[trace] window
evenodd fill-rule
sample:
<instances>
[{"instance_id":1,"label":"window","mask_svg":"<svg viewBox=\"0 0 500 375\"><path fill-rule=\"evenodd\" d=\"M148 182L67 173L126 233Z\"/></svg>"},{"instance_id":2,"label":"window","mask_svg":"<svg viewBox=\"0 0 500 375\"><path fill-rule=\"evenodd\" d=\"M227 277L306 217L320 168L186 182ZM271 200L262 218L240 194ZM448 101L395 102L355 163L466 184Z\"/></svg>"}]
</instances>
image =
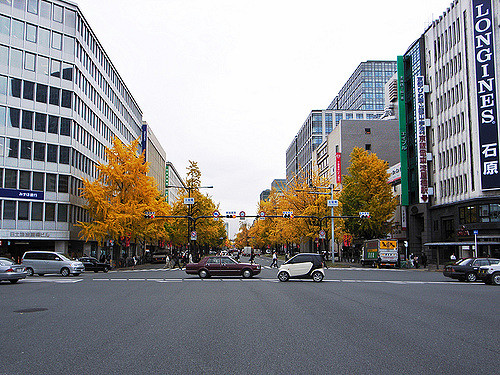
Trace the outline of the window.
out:
<instances>
[{"instance_id":1,"label":"window","mask_svg":"<svg viewBox=\"0 0 500 375\"><path fill-rule=\"evenodd\" d=\"M57 145L49 144L47 146L47 162L50 162L57 163L58 149Z\"/></svg>"},{"instance_id":2,"label":"window","mask_svg":"<svg viewBox=\"0 0 500 375\"><path fill-rule=\"evenodd\" d=\"M44 173L40 172L33 172L33 190L38 191L44 191Z\"/></svg>"},{"instance_id":3,"label":"window","mask_svg":"<svg viewBox=\"0 0 500 375\"><path fill-rule=\"evenodd\" d=\"M32 202L31 220L34 221L42 221L43 219L43 203L39 202Z\"/></svg>"},{"instance_id":4,"label":"window","mask_svg":"<svg viewBox=\"0 0 500 375\"><path fill-rule=\"evenodd\" d=\"M37 27L33 25L29 24L27 24L26 27L26 40L31 42L36 43L37 41Z\"/></svg>"},{"instance_id":5,"label":"window","mask_svg":"<svg viewBox=\"0 0 500 375\"><path fill-rule=\"evenodd\" d=\"M62 78L66 80L71 81L73 80L73 69L72 65L68 64L63 62L63 69Z\"/></svg>"},{"instance_id":6,"label":"window","mask_svg":"<svg viewBox=\"0 0 500 375\"><path fill-rule=\"evenodd\" d=\"M0 64L4 66L8 66L9 56L9 48L5 46L1 46L0 44Z\"/></svg>"},{"instance_id":7,"label":"window","mask_svg":"<svg viewBox=\"0 0 500 375\"><path fill-rule=\"evenodd\" d=\"M54 21L62 23L63 21L63 9L61 6L54 4L53 7L53 19Z\"/></svg>"},{"instance_id":8,"label":"window","mask_svg":"<svg viewBox=\"0 0 500 375\"><path fill-rule=\"evenodd\" d=\"M19 171L19 189L28 190L30 190L31 186L31 172L29 171Z\"/></svg>"},{"instance_id":9,"label":"window","mask_svg":"<svg viewBox=\"0 0 500 375\"><path fill-rule=\"evenodd\" d=\"M32 159L32 143L31 141L21 140L21 151L20 155L21 159L25 159L30 160Z\"/></svg>"},{"instance_id":10,"label":"window","mask_svg":"<svg viewBox=\"0 0 500 375\"><path fill-rule=\"evenodd\" d=\"M365 150L367 151L371 151L371 144L365 144Z\"/></svg>"},{"instance_id":11,"label":"window","mask_svg":"<svg viewBox=\"0 0 500 375\"><path fill-rule=\"evenodd\" d=\"M45 132L46 131L47 115L45 114L40 113L36 113L35 116L35 131Z\"/></svg>"},{"instance_id":12,"label":"window","mask_svg":"<svg viewBox=\"0 0 500 375\"><path fill-rule=\"evenodd\" d=\"M37 82L36 97L36 101L42 103L47 103L48 93L48 87L49 86L38 83Z\"/></svg>"},{"instance_id":13,"label":"window","mask_svg":"<svg viewBox=\"0 0 500 375\"><path fill-rule=\"evenodd\" d=\"M51 3L46 1L44 1L42 0L40 4L40 16L44 18L49 19L51 18Z\"/></svg>"},{"instance_id":14,"label":"window","mask_svg":"<svg viewBox=\"0 0 500 375\"><path fill-rule=\"evenodd\" d=\"M53 49L61 50L62 48L62 36L61 34L56 32L52 32L52 41L51 45Z\"/></svg>"},{"instance_id":15,"label":"window","mask_svg":"<svg viewBox=\"0 0 500 375\"><path fill-rule=\"evenodd\" d=\"M68 193L69 191L69 176L67 175L59 175L58 186L58 192L61 193Z\"/></svg>"},{"instance_id":16,"label":"window","mask_svg":"<svg viewBox=\"0 0 500 375\"><path fill-rule=\"evenodd\" d=\"M76 25L76 13L73 11L66 8L65 11L65 17L64 21L65 25L69 27L74 29Z\"/></svg>"},{"instance_id":17,"label":"window","mask_svg":"<svg viewBox=\"0 0 500 375\"><path fill-rule=\"evenodd\" d=\"M24 11L26 8L26 0L13 0L14 9L15 8L16 8Z\"/></svg>"},{"instance_id":18,"label":"window","mask_svg":"<svg viewBox=\"0 0 500 375\"><path fill-rule=\"evenodd\" d=\"M49 96L49 104L56 105L58 106L59 105L60 97L60 89L55 87L50 87Z\"/></svg>"},{"instance_id":19,"label":"window","mask_svg":"<svg viewBox=\"0 0 500 375\"><path fill-rule=\"evenodd\" d=\"M0 106L0 127L5 127L6 125L6 107Z\"/></svg>"},{"instance_id":20,"label":"window","mask_svg":"<svg viewBox=\"0 0 500 375\"><path fill-rule=\"evenodd\" d=\"M14 201L4 201L3 219L6 220L15 220L16 216L16 202Z\"/></svg>"},{"instance_id":21,"label":"window","mask_svg":"<svg viewBox=\"0 0 500 375\"><path fill-rule=\"evenodd\" d=\"M12 34L11 34L14 39L23 40L24 38L24 23L15 19L13 19L12 22Z\"/></svg>"},{"instance_id":22,"label":"window","mask_svg":"<svg viewBox=\"0 0 500 375\"><path fill-rule=\"evenodd\" d=\"M70 55L74 55L75 46L75 42L73 38L65 35L63 38L63 52Z\"/></svg>"},{"instance_id":23,"label":"window","mask_svg":"<svg viewBox=\"0 0 500 375\"><path fill-rule=\"evenodd\" d=\"M365 134L371 134L371 129L369 128L365 128Z\"/></svg>"},{"instance_id":24,"label":"window","mask_svg":"<svg viewBox=\"0 0 500 375\"><path fill-rule=\"evenodd\" d=\"M38 14L38 0L28 0L28 6L27 8L28 12L35 14Z\"/></svg>"},{"instance_id":25,"label":"window","mask_svg":"<svg viewBox=\"0 0 500 375\"><path fill-rule=\"evenodd\" d=\"M8 17L1 15L0 18L0 34L3 34L9 36L10 34L10 27L11 19Z\"/></svg>"},{"instance_id":26,"label":"window","mask_svg":"<svg viewBox=\"0 0 500 375\"><path fill-rule=\"evenodd\" d=\"M55 203L45 203L45 221L55 221Z\"/></svg>"},{"instance_id":27,"label":"window","mask_svg":"<svg viewBox=\"0 0 500 375\"><path fill-rule=\"evenodd\" d=\"M58 79L61 75L61 62L57 60L51 60L51 71L50 75L54 77L58 77Z\"/></svg>"},{"instance_id":28,"label":"window","mask_svg":"<svg viewBox=\"0 0 500 375\"><path fill-rule=\"evenodd\" d=\"M15 78L11 78L10 93L11 96L19 98L21 97L21 85L22 81L19 79Z\"/></svg>"},{"instance_id":29,"label":"window","mask_svg":"<svg viewBox=\"0 0 500 375\"><path fill-rule=\"evenodd\" d=\"M60 146L59 151L60 149L59 158L59 163L69 165L70 163L70 151L69 147L65 146Z\"/></svg>"},{"instance_id":30,"label":"window","mask_svg":"<svg viewBox=\"0 0 500 375\"><path fill-rule=\"evenodd\" d=\"M17 184L18 172L17 170L9 169L5 169L4 188L18 189L17 188Z\"/></svg>"},{"instance_id":31,"label":"window","mask_svg":"<svg viewBox=\"0 0 500 375\"><path fill-rule=\"evenodd\" d=\"M9 108L8 125L8 126L16 128L19 128L20 122L20 110L18 109L13 108Z\"/></svg>"},{"instance_id":32,"label":"window","mask_svg":"<svg viewBox=\"0 0 500 375\"><path fill-rule=\"evenodd\" d=\"M22 128L25 129L32 130L33 128L33 112L29 111L24 111L23 109L22 118Z\"/></svg>"},{"instance_id":33,"label":"window","mask_svg":"<svg viewBox=\"0 0 500 375\"><path fill-rule=\"evenodd\" d=\"M19 69L22 69L23 66L22 61L22 51L20 50L15 49L11 49L10 56L10 63L11 67Z\"/></svg>"},{"instance_id":34,"label":"window","mask_svg":"<svg viewBox=\"0 0 500 375\"><path fill-rule=\"evenodd\" d=\"M60 222L67 222L68 220L68 205L66 204L58 204L58 208L57 221Z\"/></svg>"},{"instance_id":35,"label":"window","mask_svg":"<svg viewBox=\"0 0 500 375\"><path fill-rule=\"evenodd\" d=\"M48 29L40 28L38 30L38 42L39 46L49 49L50 43L50 32Z\"/></svg>"},{"instance_id":36,"label":"window","mask_svg":"<svg viewBox=\"0 0 500 375\"><path fill-rule=\"evenodd\" d=\"M67 108L71 108L72 96L72 92L67 90L62 89L61 102L61 106Z\"/></svg>"},{"instance_id":37,"label":"window","mask_svg":"<svg viewBox=\"0 0 500 375\"><path fill-rule=\"evenodd\" d=\"M71 119L67 118L61 118L60 129L60 134L63 135L70 136L71 134Z\"/></svg>"},{"instance_id":38,"label":"window","mask_svg":"<svg viewBox=\"0 0 500 375\"><path fill-rule=\"evenodd\" d=\"M49 59L45 57L41 56L38 56L37 73L42 74L48 76L49 74Z\"/></svg>"},{"instance_id":39,"label":"window","mask_svg":"<svg viewBox=\"0 0 500 375\"><path fill-rule=\"evenodd\" d=\"M19 201L18 204L18 220L28 220L29 216L29 202L27 201Z\"/></svg>"},{"instance_id":40,"label":"window","mask_svg":"<svg viewBox=\"0 0 500 375\"><path fill-rule=\"evenodd\" d=\"M14 158L18 158L19 154L19 141L18 139L8 138L9 145L8 146L8 157Z\"/></svg>"},{"instance_id":41,"label":"window","mask_svg":"<svg viewBox=\"0 0 500 375\"><path fill-rule=\"evenodd\" d=\"M24 99L33 100L34 98L34 92L35 82L25 81L23 83L23 97Z\"/></svg>"},{"instance_id":42,"label":"window","mask_svg":"<svg viewBox=\"0 0 500 375\"><path fill-rule=\"evenodd\" d=\"M56 174L48 173L46 175L46 190L50 192L56 192L56 182L57 176Z\"/></svg>"},{"instance_id":43,"label":"window","mask_svg":"<svg viewBox=\"0 0 500 375\"><path fill-rule=\"evenodd\" d=\"M59 118L56 116L49 115L48 129L48 133L57 134L58 134L59 126L58 121L59 123Z\"/></svg>"},{"instance_id":44,"label":"window","mask_svg":"<svg viewBox=\"0 0 500 375\"><path fill-rule=\"evenodd\" d=\"M24 65L24 69L30 71L35 71L35 55L31 53L25 52L25 58Z\"/></svg>"},{"instance_id":45,"label":"window","mask_svg":"<svg viewBox=\"0 0 500 375\"><path fill-rule=\"evenodd\" d=\"M34 160L37 161L45 161L45 144L43 143L35 142L34 145Z\"/></svg>"}]
</instances>

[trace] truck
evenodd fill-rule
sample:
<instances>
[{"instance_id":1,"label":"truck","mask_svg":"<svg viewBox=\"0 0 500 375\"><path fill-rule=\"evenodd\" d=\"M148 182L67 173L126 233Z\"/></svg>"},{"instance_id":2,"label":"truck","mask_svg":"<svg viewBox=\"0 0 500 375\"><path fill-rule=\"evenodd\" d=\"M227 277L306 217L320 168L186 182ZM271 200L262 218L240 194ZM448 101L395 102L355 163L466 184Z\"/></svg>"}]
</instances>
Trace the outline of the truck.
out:
<instances>
[{"instance_id":1,"label":"truck","mask_svg":"<svg viewBox=\"0 0 500 375\"><path fill-rule=\"evenodd\" d=\"M360 261L362 266L370 265L373 266L379 265L380 266L388 266L397 267L398 263L398 240L382 239L374 239L365 241L362 248L361 260Z\"/></svg>"}]
</instances>

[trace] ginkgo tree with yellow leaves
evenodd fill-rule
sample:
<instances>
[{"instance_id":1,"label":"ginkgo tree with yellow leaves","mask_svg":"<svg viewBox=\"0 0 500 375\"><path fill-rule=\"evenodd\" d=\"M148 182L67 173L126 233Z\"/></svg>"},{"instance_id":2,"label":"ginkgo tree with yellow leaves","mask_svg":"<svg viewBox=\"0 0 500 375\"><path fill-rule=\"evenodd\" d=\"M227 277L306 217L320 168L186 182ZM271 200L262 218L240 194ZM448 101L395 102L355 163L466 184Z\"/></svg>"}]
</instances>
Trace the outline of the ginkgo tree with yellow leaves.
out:
<instances>
[{"instance_id":1,"label":"ginkgo tree with yellow leaves","mask_svg":"<svg viewBox=\"0 0 500 375\"><path fill-rule=\"evenodd\" d=\"M158 216L170 214L170 210L167 203L160 193L153 178L147 175L149 164L144 161L144 154L138 154L139 139L135 140L128 145L124 145L119 139L114 138L111 148L106 149L107 164L101 164L97 165L98 177L94 182L83 178L83 185L82 196L86 201L84 208L89 212L90 222L78 222L77 225L81 227L80 237L87 241L93 240L100 243L110 239L116 241L122 237L129 237L133 242L150 239L154 240L166 238L165 220L150 220L145 218L144 213L148 211L155 212Z\"/></svg>"}]
</instances>

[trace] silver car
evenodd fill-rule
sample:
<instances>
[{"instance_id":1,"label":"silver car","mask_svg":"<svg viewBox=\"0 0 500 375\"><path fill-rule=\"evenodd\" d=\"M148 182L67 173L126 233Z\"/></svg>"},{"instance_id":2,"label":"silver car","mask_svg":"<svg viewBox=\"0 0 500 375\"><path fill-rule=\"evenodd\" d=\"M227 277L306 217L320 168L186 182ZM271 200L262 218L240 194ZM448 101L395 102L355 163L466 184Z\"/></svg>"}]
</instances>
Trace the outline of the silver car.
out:
<instances>
[{"instance_id":1,"label":"silver car","mask_svg":"<svg viewBox=\"0 0 500 375\"><path fill-rule=\"evenodd\" d=\"M79 261L75 261L60 253L49 251L29 251L24 254L21 262L29 276L36 274L40 275L58 273L65 277L69 276L72 274L77 276L85 270L83 263Z\"/></svg>"},{"instance_id":2,"label":"silver car","mask_svg":"<svg viewBox=\"0 0 500 375\"><path fill-rule=\"evenodd\" d=\"M15 263L15 262L9 259L5 258L0 258L0 281L9 281L14 284L20 280L26 278L27 274L24 270L24 267Z\"/></svg>"}]
</instances>

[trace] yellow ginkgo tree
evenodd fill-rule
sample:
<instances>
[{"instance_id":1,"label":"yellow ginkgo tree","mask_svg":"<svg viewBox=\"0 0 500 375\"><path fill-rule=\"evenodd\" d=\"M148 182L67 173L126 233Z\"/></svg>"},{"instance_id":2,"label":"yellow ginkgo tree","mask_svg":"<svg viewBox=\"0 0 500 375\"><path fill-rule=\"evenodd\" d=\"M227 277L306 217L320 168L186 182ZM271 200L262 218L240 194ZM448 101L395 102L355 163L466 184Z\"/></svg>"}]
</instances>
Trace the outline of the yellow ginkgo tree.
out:
<instances>
[{"instance_id":1,"label":"yellow ginkgo tree","mask_svg":"<svg viewBox=\"0 0 500 375\"><path fill-rule=\"evenodd\" d=\"M83 184L82 196L86 201L85 209L89 212L90 222L77 222L81 229L79 236L87 241L92 240L102 242L109 239L117 240L121 237L128 237L133 240L144 239L161 239L165 237L164 220L145 218L144 212L155 212L157 216L168 215L170 210L168 205L160 194L153 178L147 175L149 168L148 163L144 162L144 156L138 154L138 138L129 145L124 145L119 139L113 138L113 147L106 149L107 163L97 165L98 177L95 181L84 179Z\"/></svg>"}]
</instances>

